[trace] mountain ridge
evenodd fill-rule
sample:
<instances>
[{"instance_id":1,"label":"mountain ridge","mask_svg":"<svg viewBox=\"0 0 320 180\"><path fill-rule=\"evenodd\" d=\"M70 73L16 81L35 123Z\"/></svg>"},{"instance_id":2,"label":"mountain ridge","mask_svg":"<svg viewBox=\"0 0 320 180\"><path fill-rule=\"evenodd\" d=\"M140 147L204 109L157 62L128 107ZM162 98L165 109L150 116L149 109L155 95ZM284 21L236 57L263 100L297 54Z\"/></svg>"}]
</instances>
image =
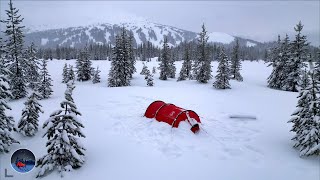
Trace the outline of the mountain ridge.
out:
<instances>
[{"instance_id":1,"label":"mountain ridge","mask_svg":"<svg viewBox=\"0 0 320 180\"><path fill-rule=\"evenodd\" d=\"M73 27L41 30L27 30L25 37L26 44L34 42L36 46L44 48L54 48L58 46L67 47L81 47L87 44L95 43L98 44L107 44L111 42L112 46L115 42L115 37L120 31L123 26L134 34L134 44L137 45L149 41L156 46L161 47L163 40L163 36L166 35L170 46L176 46L182 42L195 40L198 35L198 33L167 25L145 21L134 22L117 23L113 24L109 23L97 23L90 25ZM218 32L208 33L209 37L209 42L214 42L218 43L229 44L233 42L235 38L239 38L244 45L249 43L251 46L260 43L256 41L233 36L226 33Z\"/></svg>"}]
</instances>

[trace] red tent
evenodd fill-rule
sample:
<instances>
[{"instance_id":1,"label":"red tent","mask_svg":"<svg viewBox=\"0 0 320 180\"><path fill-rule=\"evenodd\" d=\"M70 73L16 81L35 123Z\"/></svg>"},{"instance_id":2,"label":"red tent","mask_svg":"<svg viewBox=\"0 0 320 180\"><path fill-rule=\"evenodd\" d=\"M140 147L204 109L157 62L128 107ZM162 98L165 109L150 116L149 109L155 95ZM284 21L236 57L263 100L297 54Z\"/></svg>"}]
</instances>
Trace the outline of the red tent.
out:
<instances>
[{"instance_id":1,"label":"red tent","mask_svg":"<svg viewBox=\"0 0 320 180\"><path fill-rule=\"evenodd\" d=\"M165 122L169 124L173 127L178 127L180 122L183 121L187 121L191 126L191 130L195 133L199 131L199 127L198 123L201 123L199 116L193 111L191 110L187 110L179 107L172 104L168 104L162 101L155 101L149 105L145 113L145 117L150 118L154 118L159 121L161 122Z\"/></svg>"}]
</instances>

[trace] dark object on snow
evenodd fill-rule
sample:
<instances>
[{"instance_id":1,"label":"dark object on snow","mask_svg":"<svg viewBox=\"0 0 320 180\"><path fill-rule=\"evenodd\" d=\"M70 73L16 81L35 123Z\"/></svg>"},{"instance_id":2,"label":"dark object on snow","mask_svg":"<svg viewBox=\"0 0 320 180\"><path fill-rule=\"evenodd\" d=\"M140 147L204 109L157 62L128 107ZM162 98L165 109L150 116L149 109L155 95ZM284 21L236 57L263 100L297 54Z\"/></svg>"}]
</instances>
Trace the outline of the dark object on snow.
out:
<instances>
[{"instance_id":1,"label":"dark object on snow","mask_svg":"<svg viewBox=\"0 0 320 180\"><path fill-rule=\"evenodd\" d=\"M229 118L244 119L256 120L258 118L256 116L248 115L230 115Z\"/></svg>"},{"instance_id":2,"label":"dark object on snow","mask_svg":"<svg viewBox=\"0 0 320 180\"><path fill-rule=\"evenodd\" d=\"M183 121L187 121L191 126L191 130L194 134L198 132L200 128L198 123L201 123L199 116L193 111L191 110L187 110L179 107L172 104L168 104L162 101L155 101L149 105L146 111L144 116L148 118L154 118L158 121L161 122L165 122L176 128L178 127L180 122Z\"/></svg>"}]
</instances>

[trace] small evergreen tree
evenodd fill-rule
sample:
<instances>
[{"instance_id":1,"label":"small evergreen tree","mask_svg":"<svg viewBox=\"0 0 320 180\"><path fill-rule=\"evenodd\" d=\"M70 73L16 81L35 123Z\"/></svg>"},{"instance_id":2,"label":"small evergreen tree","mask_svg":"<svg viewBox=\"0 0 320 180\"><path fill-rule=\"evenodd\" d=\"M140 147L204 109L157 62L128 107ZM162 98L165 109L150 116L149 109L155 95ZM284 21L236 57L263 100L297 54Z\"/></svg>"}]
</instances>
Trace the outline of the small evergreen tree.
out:
<instances>
[{"instance_id":1,"label":"small evergreen tree","mask_svg":"<svg viewBox=\"0 0 320 180\"><path fill-rule=\"evenodd\" d=\"M230 75L230 71L228 63L228 58L225 53L224 48L222 48L219 55L219 63L216 77L216 81L213 84L214 87L218 89L229 89L231 88L229 83Z\"/></svg>"},{"instance_id":2,"label":"small evergreen tree","mask_svg":"<svg viewBox=\"0 0 320 180\"><path fill-rule=\"evenodd\" d=\"M13 6L12 0L9 0L9 9L5 11L8 16L6 20L1 20L1 22L5 24L6 28L3 32L6 36L5 52L6 62L5 62L8 67L10 72L8 78L10 89L12 95L11 98L14 99L18 99L26 97L27 93L26 88L26 78L24 77L26 70L26 59L23 54L23 43L24 45L23 37L24 39L23 30L24 26L21 25L23 18L18 13L20 11Z\"/></svg>"},{"instance_id":3,"label":"small evergreen tree","mask_svg":"<svg viewBox=\"0 0 320 180\"><path fill-rule=\"evenodd\" d=\"M69 81L69 77L70 73L69 75L69 69L67 64L66 62L63 68L63 73L62 74L63 78L62 83L67 83Z\"/></svg>"},{"instance_id":4,"label":"small evergreen tree","mask_svg":"<svg viewBox=\"0 0 320 180\"><path fill-rule=\"evenodd\" d=\"M289 73L290 73L290 69L288 69L288 63L291 55L289 47L289 38L287 34L285 38L282 43L279 38L278 42L278 46L273 49L272 54L272 62L273 70L271 74L268 78L268 87L275 89L281 89L285 90L287 88L285 83Z\"/></svg>"},{"instance_id":5,"label":"small evergreen tree","mask_svg":"<svg viewBox=\"0 0 320 180\"><path fill-rule=\"evenodd\" d=\"M42 60L42 66L40 72L40 81L37 89L41 97L41 99L46 99L50 97L53 91L52 90L52 83L51 85L52 80L49 73L47 69L47 60L43 59Z\"/></svg>"},{"instance_id":6,"label":"small evergreen tree","mask_svg":"<svg viewBox=\"0 0 320 180\"><path fill-rule=\"evenodd\" d=\"M132 32L129 33L128 46L128 51L129 55L128 55L130 63L130 77L131 79L133 75L136 71L136 70L135 66L136 62L134 51L133 42L134 44L134 37Z\"/></svg>"},{"instance_id":7,"label":"small evergreen tree","mask_svg":"<svg viewBox=\"0 0 320 180\"><path fill-rule=\"evenodd\" d=\"M81 143L79 137L86 137L80 129L84 127L82 123L77 117L77 116L82 114L77 110L77 107L73 100L72 93L75 87L74 85L74 81L69 81L67 84L67 89L65 92L65 100L61 102L61 109L56 111L51 114L49 119L44 123L43 128L47 129L46 134L48 141L46 145L48 149L46 155L41 158L37 160L37 167L40 167L40 171L38 172L37 177L43 176L56 168L63 177L64 172L73 169L79 168L83 165L85 161L84 156L85 148Z\"/></svg>"},{"instance_id":8,"label":"small evergreen tree","mask_svg":"<svg viewBox=\"0 0 320 180\"><path fill-rule=\"evenodd\" d=\"M156 67L153 67L152 72L152 74L156 74Z\"/></svg>"},{"instance_id":9,"label":"small evergreen tree","mask_svg":"<svg viewBox=\"0 0 320 180\"><path fill-rule=\"evenodd\" d=\"M187 78L191 79L191 74L192 62L190 58L190 54L189 49L191 47L187 46L185 49L184 60L182 66L182 67L179 74L178 81L186 80Z\"/></svg>"},{"instance_id":10,"label":"small evergreen tree","mask_svg":"<svg viewBox=\"0 0 320 180\"><path fill-rule=\"evenodd\" d=\"M69 82L71 80L75 80L75 74L73 68L73 66L71 65L69 65Z\"/></svg>"},{"instance_id":11,"label":"small evergreen tree","mask_svg":"<svg viewBox=\"0 0 320 180\"><path fill-rule=\"evenodd\" d=\"M170 59L169 54L170 56L168 41L166 36L164 36L164 40L163 45L162 55L160 59L160 65L159 67L160 71L160 75L159 79L162 80L167 80L168 77L170 73L169 64L169 60L170 62L169 57Z\"/></svg>"},{"instance_id":12,"label":"small evergreen tree","mask_svg":"<svg viewBox=\"0 0 320 180\"><path fill-rule=\"evenodd\" d=\"M319 81L316 80L313 69L311 69L310 73L310 83L308 87L300 91L299 99L298 104L298 108L293 114L294 117L288 122L294 123L291 131L296 132L296 134L293 139L295 143L294 147L297 147L300 151L300 156L320 155L320 128L319 130L320 124L320 108L319 101L320 103L319 93L320 95Z\"/></svg>"},{"instance_id":13,"label":"small evergreen tree","mask_svg":"<svg viewBox=\"0 0 320 180\"><path fill-rule=\"evenodd\" d=\"M147 81L147 85L149 86L153 86L154 85L153 80L153 76L147 68L147 70L145 76L145 80Z\"/></svg>"},{"instance_id":14,"label":"small evergreen tree","mask_svg":"<svg viewBox=\"0 0 320 180\"><path fill-rule=\"evenodd\" d=\"M25 107L22 111L22 116L19 122L18 123L18 131L25 136L34 136L38 130L39 115L40 111L42 114L43 112L41 109L42 106L41 106L37 100L41 98L39 95L34 92L28 97L28 98L26 102L24 103Z\"/></svg>"},{"instance_id":15,"label":"small evergreen tree","mask_svg":"<svg viewBox=\"0 0 320 180\"><path fill-rule=\"evenodd\" d=\"M39 80L39 74L40 64L38 59L36 55L37 53L34 43L32 43L28 49L26 53L26 57L27 61L26 70L25 77L26 75L27 82L29 82L29 87L34 90L37 86L37 84Z\"/></svg>"},{"instance_id":16,"label":"small evergreen tree","mask_svg":"<svg viewBox=\"0 0 320 180\"><path fill-rule=\"evenodd\" d=\"M91 79L92 69L91 64L92 66L92 62L89 59L89 54L86 46L85 49L81 51L79 57L76 62L77 74L77 80L80 81L87 81Z\"/></svg>"},{"instance_id":17,"label":"small evergreen tree","mask_svg":"<svg viewBox=\"0 0 320 180\"><path fill-rule=\"evenodd\" d=\"M299 90L299 82L301 81L301 77L302 69L306 67L306 65L307 64L303 63L308 61L307 55L308 47L309 44L307 42L306 36L302 35L301 32L303 28L303 26L300 21L295 28L294 28L297 33L296 37L295 35L295 39L290 45L290 49L292 54L290 60L288 64L287 70L289 70L288 77L286 78L285 85L285 90L289 91L296 92Z\"/></svg>"},{"instance_id":18,"label":"small evergreen tree","mask_svg":"<svg viewBox=\"0 0 320 180\"><path fill-rule=\"evenodd\" d=\"M126 45L122 45L126 42L122 39L123 35L117 35L116 38L116 44L114 48L113 49L113 53L111 65L111 68L109 72L108 82L108 86L111 87L129 86L130 84L129 71L130 73L128 66L128 58L127 50L124 49Z\"/></svg>"},{"instance_id":19,"label":"small evergreen tree","mask_svg":"<svg viewBox=\"0 0 320 180\"><path fill-rule=\"evenodd\" d=\"M310 83L310 79L308 73L306 69L305 68L302 74L301 83L300 81L299 85L302 89L306 89L309 85Z\"/></svg>"},{"instance_id":20,"label":"small evergreen tree","mask_svg":"<svg viewBox=\"0 0 320 180\"><path fill-rule=\"evenodd\" d=\"M172 53L171 58L169 58L169 78L175 78L176 70L175 63L176 59L176 55L173 50Z\"/></svg>"},{"instance_id":21,"label":"small evergreen tree","mask_svg":"<svg viewBox=\"0 0 320 180\"><path fill-rule=\"evenodd\" d=\"M211 62L209 58L208 53L207 43L209 36L208 38L207 32L203 23L202 27L202 31L199 35L198 42L197 54L197 58L194 64L194 77L198 82L203 83L207 83L208 81L211 77Z\"/></svg>"},{"instance_id":22,"label":"small evergreen tree","mask_svg":"<svg viewBox=\"0 0 320 180\"><path fill-rule=\"evenodd\" d=\"M5 68L3 64L0 64L0 153L5 152L5 153L9 152L9 147L14 143L20 143L12 137L11 132L15 130L13 117L9 116L6 115L6 110L11 110L11 108L7 105L6 98L9 98L11 95L7 88L8 81L6 77L8 75L9 71Z\"/></svg>"},{"instance_id":23,"label":"small evergreen tree","mask_svg":"<svg viewBox=\"0 0 320 180\"><path fill-rule=\"evenodd\" d=\"M233 49L231 57L231 64L230 68L231 74L231 79L234 79L238 81L243 81L243 78L240 73L241 67L240 53L239 50L240 50L239 41L240 40L236 39L236 44L233 48Z\"/></svg>"},{"instance_id":24,"label":"small evergreen tree","mask_svg":"<svg viewBox=\"0 0 320 180\"><path fill-rule=\"evenodd\" d=\"M145 63L143 61L143 67L140 73L140 75L146 75L146 74L148 70L148 69Z\"/></svg>"},{"instance_id":25,"label":"small evergreen tree","mask_svg":"<svg viewBox=\"0 0 320 180\"><path fill-rule=\"evenodd\" d=\"M102 82L100 81L101 77L100 79L100 74L101 70L100 72L99 67L97 67L94 73L93 80L92 79L93 84L98 83Z\"/></svg>"}]
</instances>

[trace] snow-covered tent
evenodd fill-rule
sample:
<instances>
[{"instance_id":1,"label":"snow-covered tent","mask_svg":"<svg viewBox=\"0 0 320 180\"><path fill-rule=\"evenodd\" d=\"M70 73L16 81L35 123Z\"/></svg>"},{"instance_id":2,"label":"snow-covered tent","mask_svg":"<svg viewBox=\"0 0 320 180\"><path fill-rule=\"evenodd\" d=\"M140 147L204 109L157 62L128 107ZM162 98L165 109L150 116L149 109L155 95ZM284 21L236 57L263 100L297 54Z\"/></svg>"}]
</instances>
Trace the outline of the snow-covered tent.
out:
<instances>
[{"instance_id":1,"label":"snow-covered tent","mask_svg":"<svg viewBox=\"0 0 320 180\"><path fill-rule=\"evenodd\" d=\"M193 111L184 109L173 104L168 104L162 101L155 101L149 105L145 113L145 117L150 118L154 118L158 121L161 122L165 122L172 126L173 127L177 128L178 127L180 122L183 121L187 121L191 126L191 131L195 133L199 131L199 124L197 123L201 123L199 116Z\"/></svg>"}]
</instances>

